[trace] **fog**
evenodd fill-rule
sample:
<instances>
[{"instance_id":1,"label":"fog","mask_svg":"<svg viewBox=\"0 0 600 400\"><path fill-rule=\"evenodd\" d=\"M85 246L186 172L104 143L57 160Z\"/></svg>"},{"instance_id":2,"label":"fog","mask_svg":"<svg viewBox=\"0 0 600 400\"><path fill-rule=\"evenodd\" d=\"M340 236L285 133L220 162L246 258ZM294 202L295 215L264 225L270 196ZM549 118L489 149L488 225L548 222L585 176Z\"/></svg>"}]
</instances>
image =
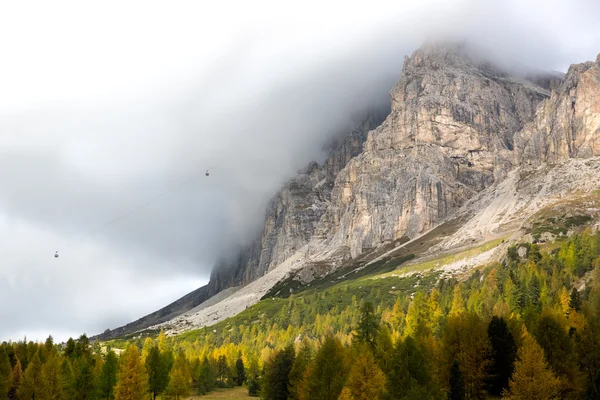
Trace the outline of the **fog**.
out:
<instances>
[{"instance_id":1,"label":"fog","mask_svg":"<svg viewBox=\"0 0 600 400\"><path fill-rule=\"evenodd\" d=\"M28 338L42 339L51 333L60 340L84 332L92 334L121 325L153 311L207 282L214 260L253 237L260 228L266 203L280 185L308 162L324 158L323 146L332 136L351 129L353 119L369 108L389 103L389 92L400 76L403 59L425 41L467 41L502 65L565 71L571 63L595 59L600 49L600 4L596 1L477 1L473 0L375 1L363 4L344 1L287 3L262 1L226 1L210 5L204 2L104 2L93 5L77 2L0 5L0 310L0 340Z\"/></svg>"}]
</instances>

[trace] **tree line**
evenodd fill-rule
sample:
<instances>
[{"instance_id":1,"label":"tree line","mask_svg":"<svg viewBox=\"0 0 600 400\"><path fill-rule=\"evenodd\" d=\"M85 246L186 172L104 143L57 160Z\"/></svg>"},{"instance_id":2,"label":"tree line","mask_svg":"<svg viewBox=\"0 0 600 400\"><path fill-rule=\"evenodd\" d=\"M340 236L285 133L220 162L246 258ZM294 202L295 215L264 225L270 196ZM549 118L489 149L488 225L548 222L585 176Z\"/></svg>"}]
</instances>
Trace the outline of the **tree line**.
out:
<instances>
[{"instance_id":1,"label":"tree line","mask_svg":"<svg viewBox=\"0 0 600 400\"><path fill-rule=\"evenodd\" d=\"M188 395L206 393L217 387L246 386L250 394L266 399L472 399L494 397L518 399L600 399L600 233L586 232L545 248L526 243L510 247L503 262L477 269L465 278L443 278L439 272L416 274L404 277L366 277L354 282L342 282L320 291L308 291L283 299L275 298L261 302L235 317L211 327L168 338L162 332L155 338L146 337L108 343L124 350L119 356L89 343L85 335L60 347L51 343L3 343L0 347L0 393L6 393L9 399L45 398L43 393L56 393L52 399L101 399L184 398Z\"/></svg>"}]
</instances>

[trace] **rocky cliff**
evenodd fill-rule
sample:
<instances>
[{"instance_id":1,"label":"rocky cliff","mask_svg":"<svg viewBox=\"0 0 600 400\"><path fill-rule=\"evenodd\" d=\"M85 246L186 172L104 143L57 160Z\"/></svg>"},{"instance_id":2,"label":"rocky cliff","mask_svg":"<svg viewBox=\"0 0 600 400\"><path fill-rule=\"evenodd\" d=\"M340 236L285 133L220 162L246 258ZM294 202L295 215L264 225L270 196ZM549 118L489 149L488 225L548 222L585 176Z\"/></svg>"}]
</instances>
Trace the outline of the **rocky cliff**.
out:
<instances>
[{"instance_id":1,"label":"rocky cliff","mask_svg":"<svg viewBox=\"0 0 600 400\"><path fill-rule=\"evenodd\" d=\"M332 191L337 174L355 157L361 153L369 131L380 125L389 112L389 106L368 111L357 123L355 129L348 134L339 137L329 144L329 155L322 164L313 162L284 184L282 189L274 196L267 207L264 226L260 236L249 245L235 254L235 258L222 260L213 270L208 290L213 294L228 287L242 285L252 281L264 274L287 259L310 241L321 218L329 206Z\"/></svg>"},{"instance_id":2,"label":"rocky cliff","mask_svg":"<svg viewBox=\"0 0 600 400\"><path fill-rule=\"evenodd\" d=\"M381 126L369 133L362 153L351 161L337 176L331 197L331 202L316 231L317 239L321 241L312 246L313 254L337 252L336 257L340 258L339 249L345 249L347 254L341 259L358 257L365 249L375 248L405 236L410 238L435 226L455 211L477 192L504 178L513 166L513 137L534 115L538 103L550 96L549 91L526 80L512 77L470 54L467 49L457 45L438 45L432 44L417 50L410 58L406 58L401 79L391 92L392 101L391 112Z\"/></svg>"},{"instance_id":3,"label":"rocky cliff","mask_svg":"<svg viewBox=\"0 0 600 400\"><path fill-rule=\"evenodd\" d=\"M535 119L526 125L523 130L515 135L515 163L520 164L525 164L539 165L543 163L557 163L570 158L584 158L600 155L600 54L595 62L588 62L571 66L563 82L552 93L550 98L542 102L538 107Z\"/></svg>"}]
</instances>

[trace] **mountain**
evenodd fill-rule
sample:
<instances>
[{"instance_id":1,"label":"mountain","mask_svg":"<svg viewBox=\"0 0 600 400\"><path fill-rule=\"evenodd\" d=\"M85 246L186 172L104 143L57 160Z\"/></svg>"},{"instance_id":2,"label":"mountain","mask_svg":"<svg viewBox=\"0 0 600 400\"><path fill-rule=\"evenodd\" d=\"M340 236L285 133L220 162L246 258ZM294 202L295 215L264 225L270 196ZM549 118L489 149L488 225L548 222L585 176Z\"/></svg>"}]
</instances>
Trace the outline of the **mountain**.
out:
<instances>
[{"instance_id":1,"label":"mountain","mask_svg":"<svg viewBox=\"0 0 600 400\"><path fill-rule=\"evenodd\" d=\"M301 288L377 271L400 269L416 264L456 270L502 256L511 243L524 240L535 241L570 232L574 225L597 223L599 218L600 138L600 60L571 66L564 77L555 73L530 73L520 76L509 73L482 58L468 46L456 44L427 44L406 58L400 80L391 91L391 112L368 112L356 130L337 143L324 164L312 164L288 182L269 204L261 237L215 268L209 284L163 309L125 327L99 336L104 339L158 326L174 333L213 324L241 312L264 297L286 295ZM464 255L465 249L488 246L475 260L464 258L449 266L438 260L447 254Z\"/></svg>"}]
</instances>

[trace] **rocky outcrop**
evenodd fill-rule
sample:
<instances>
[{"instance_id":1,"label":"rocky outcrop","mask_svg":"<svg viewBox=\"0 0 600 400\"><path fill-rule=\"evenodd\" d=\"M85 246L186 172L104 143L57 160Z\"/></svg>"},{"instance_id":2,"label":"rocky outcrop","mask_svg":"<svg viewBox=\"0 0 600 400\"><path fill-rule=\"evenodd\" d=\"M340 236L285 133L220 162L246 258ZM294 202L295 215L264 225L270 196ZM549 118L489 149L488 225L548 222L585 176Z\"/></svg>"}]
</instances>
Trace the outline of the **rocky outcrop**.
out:
<instances>
[{"instance_id":1,"label":"rocky outcrop","mask_svg":"<svg viewBox=\"0 0 600 400\"><path fill-rule=\"evenodd\" d=\"M515 159L517 164L523 163L537 165L544 163L557 163L570 158L585 158L600 155L600 55L596 61L573 65L569 69L563 82L552 93L551 97L540 104L537 111L536 118L525 126L523 130L515 135Z\"/></svg>"},{"instance_id":2,"label":"rocky outcrop","mask_svg":"<svg viewBox=\"0 0 600 400\"><path fill-rule=\"evenodd\" d=\"M377 247L405 236L412 237L438 224L462 205L474 194L502 179L513 167L513 137L533 116L538 103L549 96L550 92L524 79L516 79L469 54L467 49L457 45L432 45L422 47L405 61L402 77L391 93L392 101L391 113L381 126L369 133L363 153L351 160L337 176L331 197L331 202L315 233L318 242L310 246L314 256L321 252L325 255L343 248L347 249L347 258L355 258L366 249Z\"/></svg>"},{"instance_id":3,"label":"rocky outcrop","mask_svg":"<svg viewBox=\"0 0 600 400\"><path fill-rule=\"evenodd\" d=\"M313 162L284 184L282 189L274 196L267 207L264 226L260 236L248 246L237 253L234 259L223 259L213 270L208 290L214 294L227 287L243 285L253 281L287 259L310 241L318 224L329 205L334 182L338 174L350 160L360 154L369 131L380 125L389 112L389 108L371 110L361 118L353 131L336 139L328 145L329 151L327 159L321 164Z\"/></svg>"}]
</instances>

